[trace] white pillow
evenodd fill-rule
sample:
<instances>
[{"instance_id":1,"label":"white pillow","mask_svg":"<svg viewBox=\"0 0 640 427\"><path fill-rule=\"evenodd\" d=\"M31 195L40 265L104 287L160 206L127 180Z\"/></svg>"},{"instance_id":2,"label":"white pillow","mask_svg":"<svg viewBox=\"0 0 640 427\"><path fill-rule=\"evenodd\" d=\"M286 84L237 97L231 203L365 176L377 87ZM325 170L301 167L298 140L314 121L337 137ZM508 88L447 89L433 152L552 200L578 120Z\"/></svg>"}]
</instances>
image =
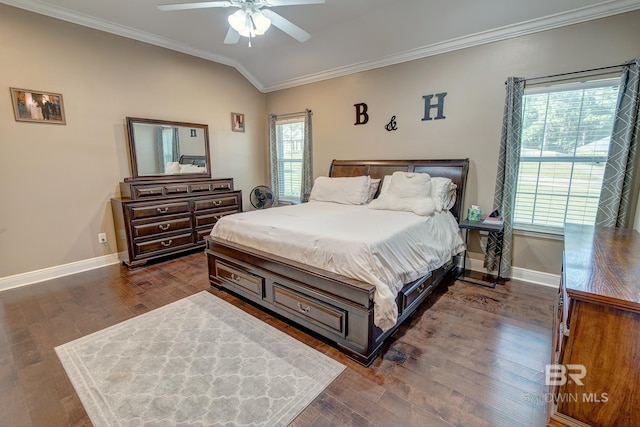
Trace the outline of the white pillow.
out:
<instances>
[{"instance_id":1,"label":"white pillow","mask_svg":"<svg viewBox=\"0 0 640 427\"><path fill-rule=\"evenodd\" d=\"M388 191L389 185L390 185L392 176L390 175L385 175L382 182L380 191L378 197L380 197L384 195Z\"/></svg>"},{"instance_id":2,"label":"white pillow","mask_svg":"<svg viewBox=\"0 0 640 427\"><path fill-rule=\"evenodd\" d=\"M437 211L443 211L451 209L455 203L456 199L456 193L457 185L451 181L451 179L443 177L432 177L431 181L432 185L432 196Z\"/></svg>"},{"instance_id":3,"label":"white pillow","mask_svg":"<svg viewBox=\"0 0 640 427\"><path fill-rule=\"evenodd\" d=\"M176 174L180 173L180 164L177 162L168 162L166 165L165 170L165 174Z\"/></svg>"},{"instance_id":4,"label":"white pillow","mask_svg":"<svg viewBox=\"0 0 640 427\"><path fill-rule=\"evenodd\" d=\"M368 198L370 183L370 176L346 177L335 178L320 176L315 179L313 187L308 201L322 201L346 204L359 205L365 203Z\"/></svg>"},{"instance_id":5,"label":"white pillow","mask_svg":"<svg viewBox=\"0 0 640 427\"><path fill-rule=\"evenodd\" d=\"M382 180L380 179L370 179L370 184L369 191L366 202L364 203L366 204L370 203L374 198L377 192L379 187Z\"/></svg>"},{"instance_id":6,"label":"white pillow","mask_svg":"<svg viewBox=\"0 0 640 427\"><path fill-rule=\"evenodd\" d=\"M199 173L206 172L206 168L197 166L192 164L180 164L179 167L180 173Z\"/></svg>"},{"instance_id":7,"label":"white pillow","mask_svg":"<svg viewBox=\"0 0 640 427\"><path fill-rule=\"evenodd\" d=\"M376 209L404 211L410 211L422 216L430 216L435 210L435 204L431 196L431 178L428 174L420 173L394 172L391 177L389 185L386 192L375 199L369 204L369 208Z\"/></svg>"}]
</instances>

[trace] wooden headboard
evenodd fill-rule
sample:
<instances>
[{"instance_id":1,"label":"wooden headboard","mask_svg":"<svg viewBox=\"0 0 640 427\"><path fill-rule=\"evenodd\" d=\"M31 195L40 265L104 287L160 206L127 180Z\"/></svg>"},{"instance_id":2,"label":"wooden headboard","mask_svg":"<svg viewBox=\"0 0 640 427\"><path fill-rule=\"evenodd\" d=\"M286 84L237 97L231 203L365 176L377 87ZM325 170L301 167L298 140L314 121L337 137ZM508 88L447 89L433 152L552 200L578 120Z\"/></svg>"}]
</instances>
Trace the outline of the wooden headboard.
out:
<instances>
[{"instance_id":1,"label":"wooden headboard","mask_svg":"<svg viewBox=\"0 0 640 427\"><path fill-rule=\"evenodd\" d=\"M337 160L333 159L329 172L329 177L346 177L368 175L374 178L382 178L386 175L390 175L395 171L426 173L431 176L444 177L451 179L457 186L456 202L450 210L457 220L460 221L463 215L463 202L465 187L469 165L469 159L417 160Z\"/></svg>"}]
</instances>

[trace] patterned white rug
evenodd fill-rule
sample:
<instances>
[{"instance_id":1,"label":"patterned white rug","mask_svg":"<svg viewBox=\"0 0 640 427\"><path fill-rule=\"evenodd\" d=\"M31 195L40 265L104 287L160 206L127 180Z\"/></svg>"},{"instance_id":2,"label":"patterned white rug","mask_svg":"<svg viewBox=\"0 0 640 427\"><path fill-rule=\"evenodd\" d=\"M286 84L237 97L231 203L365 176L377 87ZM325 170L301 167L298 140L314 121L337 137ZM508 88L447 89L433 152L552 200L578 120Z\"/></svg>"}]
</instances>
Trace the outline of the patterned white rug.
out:
<instances>
[{"instance_id":1,"label":"patterned white rug","mask_svg":"<svg viewBox=\"0 0 640 427\"><path fill-rule=\"evenodd\" d=\"M136 425L205 426L286 426L323 390L342 372L345 366L270 326L204 290L199 293L58 347L56 351L93 424L97 426Z\"/></svg>"}]
</instances>

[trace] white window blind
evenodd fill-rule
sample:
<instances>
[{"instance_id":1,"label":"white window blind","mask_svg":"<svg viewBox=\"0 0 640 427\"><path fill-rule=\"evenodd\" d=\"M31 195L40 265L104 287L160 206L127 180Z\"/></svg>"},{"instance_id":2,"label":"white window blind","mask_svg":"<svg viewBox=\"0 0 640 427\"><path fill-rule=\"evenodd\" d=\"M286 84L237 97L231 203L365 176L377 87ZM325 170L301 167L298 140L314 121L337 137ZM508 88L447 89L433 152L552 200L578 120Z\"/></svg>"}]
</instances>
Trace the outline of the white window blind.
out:
<instances>
[{"instance_id":1,"label":"white window blind","mask_svg":"<svg viewBox=\"0 0 640 427\"><path fill-rule=\"evenodd\" d=\"M297 202L301 200L302 173L303 159L304 129L304 116L276 120L277 159L278 163L278 192L280 200Z\"/></svg>"},{"instance_id":2,"label":"white window blind","mask_svg":"<svg viewBox=\"0 0 640 427\"><path fill-rule=\"evenodd\" d=\"M523 101L522 144L513 223L515 228L552 231L562 229L565 222L583 224L594 224L599 200L618 94L618 78L584 83L578 83L525 90Z\"/></svg>"}]
</instances>

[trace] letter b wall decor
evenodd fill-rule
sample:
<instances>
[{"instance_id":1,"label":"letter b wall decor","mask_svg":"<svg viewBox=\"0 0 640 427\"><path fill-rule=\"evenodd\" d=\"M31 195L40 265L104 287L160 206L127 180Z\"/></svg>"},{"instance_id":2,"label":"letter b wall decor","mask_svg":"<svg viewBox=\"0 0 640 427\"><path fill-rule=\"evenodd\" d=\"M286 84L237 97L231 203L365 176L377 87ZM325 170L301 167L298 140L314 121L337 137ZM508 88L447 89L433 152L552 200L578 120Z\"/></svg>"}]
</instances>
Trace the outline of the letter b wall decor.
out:
<instances>
[{"instance_id":1,"label":"letter b wall decor","mask_svg":"<svg viewBox=\"0 0 640 427\"><path fill-rule=\"evenodd\" d=\"M422 96L424 103L424 114L421 121L441 120L447 118L444 114L444 100L448 92L440 92L442 93L431 94ZM356 118L354 125L363 125L368 123L370 118L368 110L368 105L365 103L354 103ZM384 128L389 131L397 130L396 116L392 116L391 121ZM436 116L432 116L434 112Z\"/></svg>"}]
</instances>

